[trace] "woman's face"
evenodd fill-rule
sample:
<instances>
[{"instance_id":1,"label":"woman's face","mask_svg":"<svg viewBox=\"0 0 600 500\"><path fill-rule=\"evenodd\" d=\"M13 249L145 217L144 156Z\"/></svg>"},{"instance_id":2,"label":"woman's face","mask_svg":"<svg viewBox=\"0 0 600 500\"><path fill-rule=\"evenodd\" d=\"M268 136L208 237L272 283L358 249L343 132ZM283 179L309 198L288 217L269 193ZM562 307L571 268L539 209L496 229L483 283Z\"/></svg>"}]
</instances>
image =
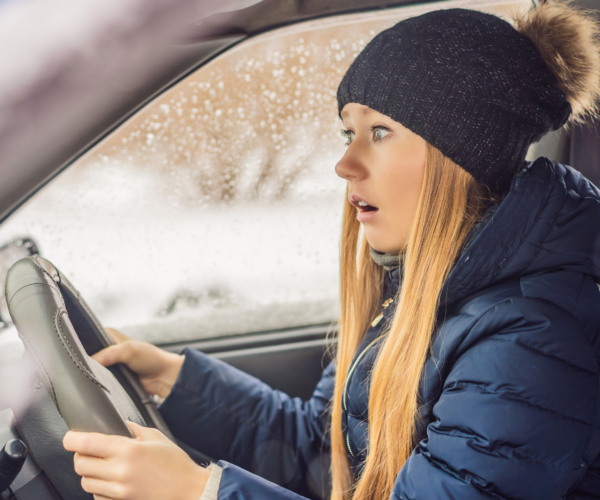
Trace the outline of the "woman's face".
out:
<instances>
[{"instance_id":1,"label":"woman's face","mask_svg":"<svg viewBox=\"0 0 600 500\"><path fill-rule=\"evenodd\" d=\"M410 228L415 216L423 181L426 157L426 141L389 117L360 104L350 102L343 109L341 114L344 128L342 132L347 140L347 151L335 167L337 175L348 181L349 202L357 208L357 219L363 224L366 237L371 247L381 252L392 253L399 253L407 239Z\"/></svg>"}]
</instances>

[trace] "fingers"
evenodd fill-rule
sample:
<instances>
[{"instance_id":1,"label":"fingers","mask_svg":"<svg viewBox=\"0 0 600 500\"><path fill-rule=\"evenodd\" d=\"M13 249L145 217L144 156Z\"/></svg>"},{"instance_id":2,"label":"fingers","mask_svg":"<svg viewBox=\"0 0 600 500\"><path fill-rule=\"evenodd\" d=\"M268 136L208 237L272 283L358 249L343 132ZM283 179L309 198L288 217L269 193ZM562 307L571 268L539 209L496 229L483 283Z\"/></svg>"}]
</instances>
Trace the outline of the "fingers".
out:
<instances>
[{"instance_id":1,"label":"fingers","mask_svg":"<svg viewBox=\"0 0 600 500\"><path fill-rule=\"evenodd\" d=\"M120 483L106 481L94 478L84 477L81 480L81 485L84 491L94 494L95 498L117 500L126 498L126 491L124 491L124 486Z\"/></svg>"},{"instance_id":2,"label":"fingers","mask_svg":"<svg viewBox=\"0 0 600 500\"><path fill-rule=\"evenodd\" d=\"M84 455L93 457L106 458L114 455L114 451L124 444L121 441L129 439L119 436L112 436L96 433L78 432L68 431L63 439L63 445L66 450Z\"/></svg>"},{"instance_id":3,"label":"fingers","mask_svg":"<svg viewBox=\"0 0 600 500\"><path fill-rule=\"evenodd\" d=\"M105 331L110 338L117 344L125 342L129 340L131 340L131 338L119 331L115 329L111 328L105 328Z\"/></svg>"},{"instance_id":4,"label":"fingers","mask_svg":"<svg viewBox=\"0 0 600 500\"><path fill-rule=\"evenodd\" d=\"M104 480L115 480L115 471L113 466L105 459L82 455L78 453L75 453L74 458L74 468L76 473L81 476Z\"/></svg>"},{"instance_id":5,"label":"fingers","mask_svg":"<svg viewBox=\"0 0 600 500\"><path fill-rule=\"evenodd\" d=\"M127 343L118 344L110 346L98 352L91 357L93 359L105 367L113 365L117 363L123 363L127 364L133 354L133 349L130 343L126 342Z\"/></svg>"},{"instance_id":6,"label":"fingers","mask_svg":"<svg viewBox=\"0 0 600 500\"><path fill-rule=\"evenodd\" d=\"M136 438L142 441L151 441L162 440L164 439L170 442L170 440L163 434L158 429L147 427L142 426L132 422L128 421L127 424Z\"/></svg>"},{"instance_id":7,"label":"fingers","mask_svg":"<svg viewBox=\"0 0 600 500\"><path fill-rule=\"evenodd\" d=\"M188 455L157 430L130 423L129 426L137 439L130 439L117 436L103 436L98 434L74 432L68 433L65 439L67 449L76 449L85 451L75 453L74 461L75 471L82 476L81 484L83 489L95 496L95 500L174 499L199 499L210 473L192 461ZM107 456L102 458L83 454L91 452Z\"/></svg>"}]
</instances>

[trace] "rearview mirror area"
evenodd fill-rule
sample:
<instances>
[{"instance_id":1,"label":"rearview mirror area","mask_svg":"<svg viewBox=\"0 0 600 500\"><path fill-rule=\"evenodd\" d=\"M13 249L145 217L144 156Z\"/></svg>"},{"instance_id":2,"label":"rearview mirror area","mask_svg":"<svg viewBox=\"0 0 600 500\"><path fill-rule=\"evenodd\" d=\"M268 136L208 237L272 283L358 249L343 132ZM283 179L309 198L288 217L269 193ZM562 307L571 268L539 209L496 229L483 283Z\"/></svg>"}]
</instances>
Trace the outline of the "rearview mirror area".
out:
<instances>
[{"instance_id":1,"label":"rearview mirror area","mask_svg":"<svg viewBox=\"0 0 600 500\"><path fill-rule=\"evenodd\" d=\"M7 328L13 324L8 310L5 293L5 282L7 273L11 266L20 259L34 255L39 255L38 246L32 238L24 237L9 242L0 246L0 330Z\"/></svg>"}]
</instances>

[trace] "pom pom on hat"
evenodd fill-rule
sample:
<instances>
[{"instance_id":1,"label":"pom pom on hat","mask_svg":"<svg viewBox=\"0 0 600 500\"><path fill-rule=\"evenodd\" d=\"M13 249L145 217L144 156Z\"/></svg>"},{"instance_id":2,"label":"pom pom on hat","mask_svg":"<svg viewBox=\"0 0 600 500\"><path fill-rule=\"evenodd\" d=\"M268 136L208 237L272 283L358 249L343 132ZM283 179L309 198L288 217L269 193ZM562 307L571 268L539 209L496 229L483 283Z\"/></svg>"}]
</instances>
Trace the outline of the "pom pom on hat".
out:
<instances>
[{"instance_id":1,"label":"pom pom on hat","mask_svg":"<svg viewBox=\"0 0 600 500\"><path fill-rule=\"evenodd\" d=\"M600 109L600 27L594 19L595 13L574 7L570 0L546 2L525 14L514 19L514 25L518 32L530 39L536 47L542 59L556 78L559 87L572 107L571 123L580 123L590 118L598 117Z\"/></svg>"}]
</instances>

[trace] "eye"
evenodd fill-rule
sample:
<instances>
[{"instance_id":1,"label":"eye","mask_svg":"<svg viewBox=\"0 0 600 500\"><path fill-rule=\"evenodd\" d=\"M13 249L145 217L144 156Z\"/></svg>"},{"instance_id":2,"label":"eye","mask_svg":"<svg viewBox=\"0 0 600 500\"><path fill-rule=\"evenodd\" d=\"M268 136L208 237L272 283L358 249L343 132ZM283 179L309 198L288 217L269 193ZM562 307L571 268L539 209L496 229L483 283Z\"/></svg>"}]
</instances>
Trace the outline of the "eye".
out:
<instances>
[{"instance_id":1,"label":"eye","mask_svg":"<svg viewBox=\"0 0 600 500\"><path fill-rule=\"evenodd\" d=\"M370 127L370 131L372 132L373 136L373 141L376 142L380 141L386 137L390 132L391 131L387 128L383 126L373 126L375 127Z\"/></svg>"},{"instance_id":2,"label":"eye","mask_svg":"<svg viewBox=\"0 0 600 500\"><path fill-rule=\"evenodd\" d=\"M342 137L346 140L345 145L348 146L351 144L354 138L354 132L350 130L344 129L343 128L340 132Z\"/></svg>"}]
</instances>

